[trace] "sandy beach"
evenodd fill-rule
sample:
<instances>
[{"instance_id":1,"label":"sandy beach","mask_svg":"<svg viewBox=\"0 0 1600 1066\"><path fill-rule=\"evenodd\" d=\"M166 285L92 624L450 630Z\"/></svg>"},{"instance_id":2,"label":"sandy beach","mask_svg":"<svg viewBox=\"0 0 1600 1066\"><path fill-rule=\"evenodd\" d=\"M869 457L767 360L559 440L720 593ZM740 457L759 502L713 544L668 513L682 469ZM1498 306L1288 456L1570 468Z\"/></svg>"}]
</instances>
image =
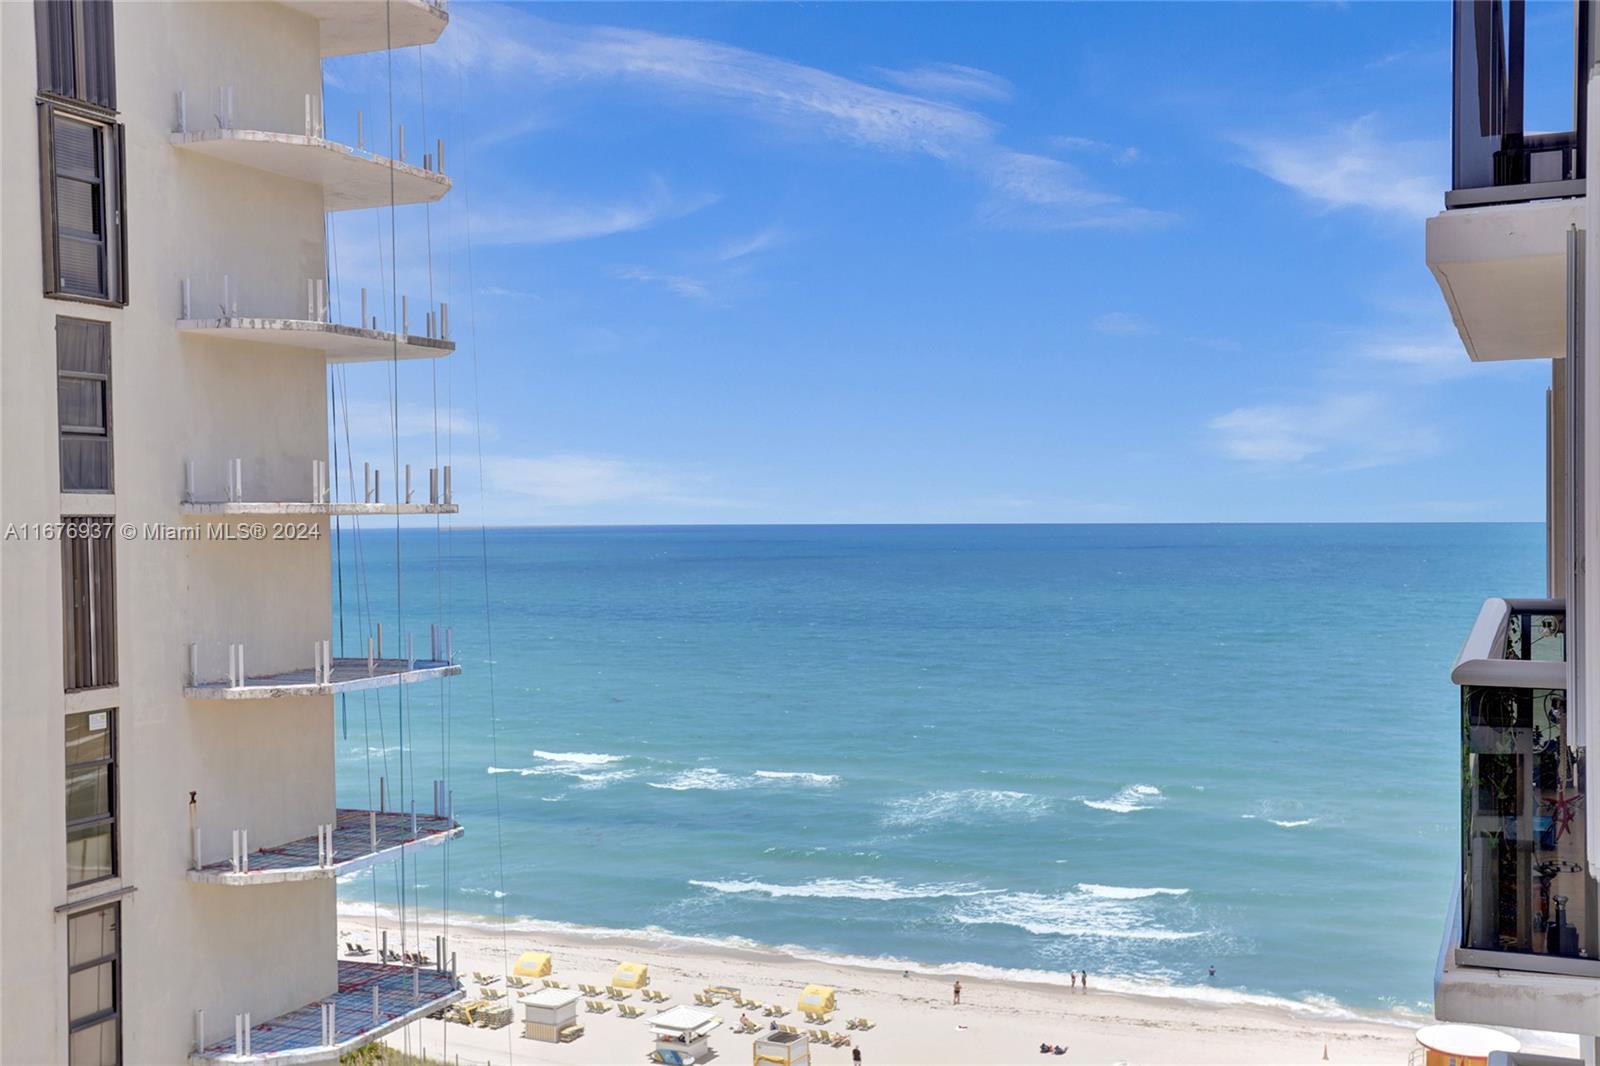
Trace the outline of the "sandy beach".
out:
<instances>
[{"instance_id":1,"label":"sandy beach","mask_svg":"<svg viewBox=\"0 0 1600 1066\"><path fill-rule=\"evenodd\" d=\"M869 1032L847 1032L867 1064L982 1064L1045 1061L1087 1063L1309 1063L1330 1062L1403 1064L1415 1045L1411 1030L1398 1019L1261 1002L1230 1002L1228 994L1196 989L1193 998L1097 989L1092 973L1088 992L1050 983L949 972L902 972L670 937L577 930L501 933L454 922L448 942L472 995L472 971L504 974L523 950L550 951L554 956L554 979L605 986L620 960L648 964L651 989L671 993L671 1004L694 1003L694 993L712 985L732 986L748 998L793 1008L803 986L813 982L837 989L838 1010L825 1028L846 1033L845 1020L864 1015L876 1024ZM587 1030L574 1044L556 1045L523 1038L520 1011L510 1029L488 1030L428 1019L388 1038L396 1048L451 1063L633 1064L646 1062L651 1045L645 1020L584 1012L580 1003L579 1020ZM725 1001L716 1008L727 1023L711 1038L716 1062L749 1062L752 1038L731 1031L742 1010ZM341 941L376 944L372 919L341 915ZM443 926L427 919L409 926L407 940L430 948ZM850 1064L852 1047L813 1047L813 1063ZM1040 1055L1041 1041L1068 1047L1063 1057ZM392 950L400 944L396 923L382 921ZM960 977L963 1002L952 1004L952 982ZM806 1027L798 1013L783 1020ZM636 995L630 1003L656 1012ZM764 1028L769 1019L751 1014Z\"/></svg>"}]
</instances>

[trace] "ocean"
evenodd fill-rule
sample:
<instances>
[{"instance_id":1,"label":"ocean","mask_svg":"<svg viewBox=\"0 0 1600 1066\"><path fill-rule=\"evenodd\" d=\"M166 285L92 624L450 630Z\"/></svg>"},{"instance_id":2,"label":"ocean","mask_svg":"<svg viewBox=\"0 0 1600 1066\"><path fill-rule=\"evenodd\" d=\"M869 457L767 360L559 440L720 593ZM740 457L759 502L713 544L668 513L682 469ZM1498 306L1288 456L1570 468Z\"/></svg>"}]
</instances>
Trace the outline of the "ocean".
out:
<instances>
[{"instance_id":1,"label":"ocean","mask_svg":"<svg viewBox=\"0 0 1600 1066\"><path fill-rule=\"evenodd\" d=\"M391 796L429 808L433 779L447 778L465 835L448 845L344 879L343 903L450 911L453 921L513 922L527 948L550 923L654 931L922 968L1090 974L1099 986L1344 1007L1425 1011L1458 851L1458 696L1448 670L1485 596L1543 594L1541 525L1204 525L721 527L438 530L368 520L335 539L335 643L363 655L368 621L382 620L389 649L408 631L422 655L432 621L450 625L461 678L343 699L335 711L340 805L373 804L380 776Z\"/></svg>"}]
</instances>

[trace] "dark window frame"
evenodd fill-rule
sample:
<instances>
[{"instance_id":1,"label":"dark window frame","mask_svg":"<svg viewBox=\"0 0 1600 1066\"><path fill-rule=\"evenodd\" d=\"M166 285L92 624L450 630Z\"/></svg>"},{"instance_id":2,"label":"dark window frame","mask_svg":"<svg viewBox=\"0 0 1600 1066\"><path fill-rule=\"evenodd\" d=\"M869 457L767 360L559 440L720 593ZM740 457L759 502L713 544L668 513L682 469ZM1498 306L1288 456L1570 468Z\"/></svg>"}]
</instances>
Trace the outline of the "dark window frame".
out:
<instances>
[{"instance_id":1,"label":"dark window frame","mask_svg":"<svg viewBox=\"0 0 1600 1066\"><path fill-rule=\"evenodd\" d=\"M65 721L75 718L86 718L95 714L107 714L107 732L106 753L103 757L79 762L65 762L64 786L75 774L88 770L106 769L107 775L107 810L105 814L76 819L66 819L65 826L68 837L76 829L110 826L110 862L111 872L103 876L75 882L69 879L67 888L75 889L120 878L120 838L118 820L118 795L119 777L117 764L118 746L118 716L116 707L68 714L64 720L63 734L65 755Z\"/></svg>"},{"instance_id":2,"label":"dark window frame","mask_svg":"<svg viewBox=\"0 0 1600 1066\"><path fill-rule=\"evenodd\" d=\"M86 381L100 384L101 427L71 425L63 421L59 391L57 404L61 492L87 494L112 494L115 484L113 399L110 323L103 320L56 316L58 391L61 380ZM104 372L62 369L65 358L62 323L97 327L104 335ZM69 442L84 439L105 441L105 487L68 486L67 479Z\"/></svg>"},{"instance_id":3,"label":"dark window frame","mask_svg":"<svg viewBox=\"0 0 1600 1066\"><path fill-rule=\"evenodd\" d=\"M92 109L43 95L37 101L39 116L42 244L45 296L53 298L119 307L128 303L124 127ZM91 185L97 192L100 274L97 286L91 289L68 286L60 271L61 232L58 183L62 178ZM98 167L95 173L58 171L55 133L58 121L73 122L91 127ZM96 238L96 233L67 233L68 239L86 243Z\"/></svg>"},{"instance_id":4,"label":"dark window frame","mask_svg":"<svg viewBox=\"0 0 1600 1066\"><path fill-rule=\"evenodd\" d=\"M118 683L118 640L114 519L109 516L69 516L62 519L63 664L65 692L111 687Z\"/></svg>"},{"instance_id":5,"label":"dark window frame","mask_svg":"<svg viewBox=\"0 0 1600 1066\"><path fill-rule=\"evenodd\" d=\"M123 956L121 901L114 901L99 907L89 908L68 915L68 983L69 993L67 1005L68 1035L68 1064L71 1066L72 1037L79 1031L100 1025L109 1020L114 1021L116 1028L116 1062L123 1062L122 1028L121 1023ZM71 979L74 974L106 964L112 964L112 1006L81 1019L73 1020L70 997ZM72 963L72 920L108 911L112 912L115 936L112 954L77 963Z\"/></svg>"}]
</instances>

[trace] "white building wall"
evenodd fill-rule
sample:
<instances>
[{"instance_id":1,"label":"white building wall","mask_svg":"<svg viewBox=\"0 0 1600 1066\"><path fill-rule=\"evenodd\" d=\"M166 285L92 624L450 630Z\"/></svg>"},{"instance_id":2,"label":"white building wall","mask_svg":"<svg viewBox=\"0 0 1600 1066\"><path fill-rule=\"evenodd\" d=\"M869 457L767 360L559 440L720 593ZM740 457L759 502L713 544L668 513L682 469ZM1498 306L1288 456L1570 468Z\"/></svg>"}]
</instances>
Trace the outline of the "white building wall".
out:
<instances>
[{"instance_id":1,"label":"white building wall","mask_svg":"<svg viewBox=\"0 0 1600 1066\"><path fill-rule=\"evenodd\" d=\"M306 835L334 817L331 698L215 703L183 700L188 641L199 641L213 677L225 674L225 645L245 641L250 672L307 666L313 641L330 633L328 540L316 540L262 544L120 541L117 546L119 686L75 695L63 693L60 549L56 542L7 541L0 556L0 797L6 817L0 843L0 1062L66 1061L66 920L53 909L72 899L133 885L122 909L124 1059L131 1063L178 1063L191 1050L193 1010L205 1008L209 1041L231 1034L233 1013L248 1010L259 1021L329 993L335 986L333 881L229 889L187 883L189 791L197 791L208 859L226 857L231 828L248 827L253 846ZM320 92L319 27L314 19L273 3L123 3L116 4L117 95L126 139L128 306L116 308L42 297L33 5L0 3L0 398L0 523L51 523L68 514L114 513L120 522L178 524L185 460L196 461L198 488L220 490L224 459L244 458L246 490L262 499L305 494L312 458L326 458L325 369L320 355L177 336L181 278L190 277L195 309L220 301L223 272L238 286L241 313L303 316L306 279L324 274L321 189L183 154L170 145L178 89L187 90L190 128L212 127L217 85L234 86L235 126L302 131L305 92ZM57 314L111 323L115 496L62 496L58 482L54 322ZM120 879L68 893L65 882L63 717L72 710L118 707Z\"/></svg>"}]
</instances>

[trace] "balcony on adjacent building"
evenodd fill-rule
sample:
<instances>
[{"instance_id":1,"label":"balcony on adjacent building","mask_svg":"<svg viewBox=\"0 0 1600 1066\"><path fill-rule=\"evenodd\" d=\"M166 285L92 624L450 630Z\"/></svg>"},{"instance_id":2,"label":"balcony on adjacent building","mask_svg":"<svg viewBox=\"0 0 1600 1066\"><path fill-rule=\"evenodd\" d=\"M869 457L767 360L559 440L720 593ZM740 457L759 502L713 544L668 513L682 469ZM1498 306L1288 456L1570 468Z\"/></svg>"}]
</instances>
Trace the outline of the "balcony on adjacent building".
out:
<instances>
[{"instance_id":1,"label":"balcony on adjacent building","mask_svg":"<svg viewBox=\"0 0 1600 1066\"><path fill-rule=\"evenodd\" d=\"M192 867L186 874L190 882L230 886L248 886L335 878L411 850L437 845L465 831L448 813L421 814L342 808L336 811L336 821L318 829L316 835L249 851L246 837L236 837L230 859ZM435 808L440 806L441 788L435 783Z\"/></svg>"},{"instance_id":2,"label":"balcony on adjacent building","mask_svg":"<svg viewBox=\"0 0 1600 1066\"><path fill-rule=\"evenodd\" d=\"M448 24L449 18L444 0L278 0L285 6L312 16L320 21L322 56L328 57L411 47L434 43Z\"/></svg>"},{"instance_id":3,"label":"balcony on adjacent building","mask_svg":"<svg viewBox=\"0 0 1600 1066\"><path fill-rule=\"evenodd\" d=\"M384 499L382 471L365 462L363 500L336 500L331 495L327 460L310 460L310 478L302 498L247 498L242 457L224 461L224 486L219 490L213 485L209 492L200 488L194 461L186 462L184 498L179 505L183 517L195 520L273 516L392 516L457 514L459 510L452 497L452 467L448 464L427 470L427 500L419 499L422 484L413 484L411 464L404 464L402 477L395 479L391 498ZM269 485L267 496L276 495ZM290 486L276 485L280 490Z\"/></svg>"},{"instance_id":4,"label":"balcony on adjacent building","mask_svg":"<svg viewBox=\"0 0 1600 1066\"><path fill-rule=\"evenodd\" d=\"M171 133L171 144L182 151L321 187L325 210L333 212L385 206L431 203L441 199L451 188L450 179L436 170L382 157L311 133L278 132L255 129L216 128Z\"/></svg>"},{"instance_id":5,"label":"balcony on adjacent building","mask_svg":"<svg viewBox=\"0 0 1600 1066\"><path fill-rule=\"evenodd\" d=\"M1427 261L1445 299L1467 354L1475 361L1562 357L1567 346L1568 233L1584 226L1584 134L1587 108L1582 73L1592 49L1587 5L1577 4L1573 36L1538 49L1533 68L1547 83L1554 65L1558 80L1572 83L1571 129L1551 133L1529 132L1524 129L1524 80L1529 65L1524 4L1492 0L1458 0L1453 4L1454 58L1452 182L1441 213L1427 220Z\"/></svg>"},{"instance_id":6,"label":"balcony on adjacent building","mask_svg":"<svg viewBox=\"0 0 1600 1066\"><path fill-rule=\"evenodd\" d=\"M234 1035L191 1052L189 1062L195 1066L218 1064L272 1063L281 1066L336 1061L340 1056L375 1041L464 997L464 992L453 973L437 968L422 968L347 961L339 961L336 993L274 1018L258 1022L246 1014L235 1018ZM204 1028L203 1014L197 1020L197 1028Z\"/></svg>"},{"instance_id":7,"label":"balcony on adjacent building","mask_svg":"<svg viewBox=\"0 0 1600 1066\"><path fill-rule=\"evenodd\" d=\"M245 644L229 644L227 676L218 680L200 681L199 645L190 644L190 679L183 689L184 698L212 700L244 700L315 697L402 685L459 675L462 668L453 661L449 629L441 636L436 626L431 633L433 648L430 658L385 658L382 653L381 634L375 646L369 641L369 655L365 658L332 657L328 640L313 643L313 664L307 668L254 675L245 672Z\"/></svg>"},{"instance_id":8,"label":"balcony on adjacent building","mask_svg":"<svg viewBox=\"0 0 1600 1066\"><path fill-rule=\"evenodd\" d=\"M1565 608L1560 600L1491 600L1486 603L1451 675L1462 691L1462 855L1459 922L1460 936L1452 956L1457 965L1600 978L1600 903L1587 852L1586 749L1577 745L1577 724L1568 712Z\"/></svg>"}]
</instances>

